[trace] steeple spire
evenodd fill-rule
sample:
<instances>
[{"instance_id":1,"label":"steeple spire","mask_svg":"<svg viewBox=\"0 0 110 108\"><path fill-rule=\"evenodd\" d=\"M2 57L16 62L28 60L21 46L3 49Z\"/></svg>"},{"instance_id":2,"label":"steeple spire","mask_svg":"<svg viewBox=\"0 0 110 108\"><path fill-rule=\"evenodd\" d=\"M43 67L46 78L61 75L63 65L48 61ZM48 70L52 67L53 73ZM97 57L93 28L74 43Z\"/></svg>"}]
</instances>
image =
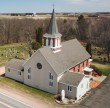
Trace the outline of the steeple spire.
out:
<instances>
[{"instance_id":1,"label":"steeple spire","mask_svg":"<svg viewBox=\"0 0 110 108\"><path fill-rule=\"evenodd\" d=\"M54 8L53 9L53 10L51 18L48 29L48 32L47 33L52 35L55 36L59 36L60 35L58 31L57 21L56 20Z\"/></svg>"},{"instance_id":2,"label":"steeple spire","mask_svg":"<svg viewBox=\"0 0 110 108\"><path fill-rule=\"evenodd\" d=\"M62 35L58 32L58 28L56 19L55 14L54 7L53 5L53 10L50 21L47 33L45 34L44 35L44 46L51 47L52 49L56 49L61 47L61 37Z\"/></svg>"}]
</instances>

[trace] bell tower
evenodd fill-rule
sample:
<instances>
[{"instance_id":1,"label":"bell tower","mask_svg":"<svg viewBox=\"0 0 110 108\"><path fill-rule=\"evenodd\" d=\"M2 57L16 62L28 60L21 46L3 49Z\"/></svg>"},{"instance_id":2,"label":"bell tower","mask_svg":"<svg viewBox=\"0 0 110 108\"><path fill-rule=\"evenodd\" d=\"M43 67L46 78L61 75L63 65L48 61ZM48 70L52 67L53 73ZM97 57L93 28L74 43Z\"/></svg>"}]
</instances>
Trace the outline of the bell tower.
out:
<instances>
[{"instance_id":1,"label":"bell tower","mask_svg":"<svg viewBox=\"0 0 110 108\"><path fill-rule=\"evenodd\" d=\"M51 19L49 25L48 30L46 34L44 34L44 45L45 47L49 47L53 49L54 50L60 49L61 47L61 38L62 36L58 31L57 23L55 15L54 8L52 14Z\"/></svg>"}]
</instances>

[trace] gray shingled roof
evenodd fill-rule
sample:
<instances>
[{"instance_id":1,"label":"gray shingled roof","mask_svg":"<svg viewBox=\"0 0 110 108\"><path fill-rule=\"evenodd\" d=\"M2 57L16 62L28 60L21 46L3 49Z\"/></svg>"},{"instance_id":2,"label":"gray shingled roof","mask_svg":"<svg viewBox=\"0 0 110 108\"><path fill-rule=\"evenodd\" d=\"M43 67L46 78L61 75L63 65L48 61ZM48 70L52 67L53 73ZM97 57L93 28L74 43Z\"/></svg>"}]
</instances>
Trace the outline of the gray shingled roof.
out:
<instances>
[{"instance_id":1,"label":"gray shingled roof","mask_svg":"<svg viewBox=\"0 0 110 108\"><path fill-rule=\"evenodd\" d=\"M27 60L14 59L10 60L10 61L6 63L6 67L7 67L19 70L23 70L25 68L22 66L26 61Z\"/></svg>"},{"instance_id":2,"label":"gray shingled roof","mask_svg":"<svg viewBox=\"0 0 110 108\"><path fill-rule=\"evenodd\" d=\"M57 21L56 21L54 9L53 10L53 11L49 25L47 34L45 35L49 35L48 36L50 35L55 36L60 36L62 35L58 32Z\"/></svg>"},{"instance_id":3,"label":"gray shingled roof","mask_svg":"<svg viewBox=\"0 0 110 108\"><path fill-rule=\"evenodd\" d=\"M70 84L68 85L78 86L81 81L84 77L85 75L84 74L80 74L71 72L66 72L63 76L59 81L59 83Z\"/></svg>"},{"instance_id":4,"label":"gray shingled roof","mask_svg":"<svg viewBox=\"0 0 110 108\"><path fill-rule=\"evenodd\" d=\"M48 63L49 63L56 73L58 75L66 71L72 67L84 61L89 58L90 58L90 56L83 46L76 40L78 39L72 39L74 40L65 41L67 42L62 42L62 43L61 51L60 52L54 53L53 52L50 47L48 47L40 48L39 50L43 56L44 56Z\"/></svg>"}]
</instances>

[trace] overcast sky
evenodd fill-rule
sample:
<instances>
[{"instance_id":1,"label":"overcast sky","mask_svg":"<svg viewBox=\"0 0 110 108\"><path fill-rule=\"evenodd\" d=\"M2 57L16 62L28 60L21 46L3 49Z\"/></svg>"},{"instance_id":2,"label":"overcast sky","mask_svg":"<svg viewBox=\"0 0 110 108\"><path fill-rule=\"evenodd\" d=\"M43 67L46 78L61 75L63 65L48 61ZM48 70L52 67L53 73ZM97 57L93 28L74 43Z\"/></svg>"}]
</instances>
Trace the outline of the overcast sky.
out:
<instances>
[{"instance_id":1,"label":"overcast sky","mask_svg":"<svg viewBox=\"0 0 110 108\"><path fill-rule=\"evenodd\" d=\"M51 12L53 8L52 5L53 4L55 4L55 11L58 12L110 12L110 0L0 0L0 13L4 13L5 11L5 13L20 12L36 12L34 13L39 12Z\"/></svg>"}]
</instances>

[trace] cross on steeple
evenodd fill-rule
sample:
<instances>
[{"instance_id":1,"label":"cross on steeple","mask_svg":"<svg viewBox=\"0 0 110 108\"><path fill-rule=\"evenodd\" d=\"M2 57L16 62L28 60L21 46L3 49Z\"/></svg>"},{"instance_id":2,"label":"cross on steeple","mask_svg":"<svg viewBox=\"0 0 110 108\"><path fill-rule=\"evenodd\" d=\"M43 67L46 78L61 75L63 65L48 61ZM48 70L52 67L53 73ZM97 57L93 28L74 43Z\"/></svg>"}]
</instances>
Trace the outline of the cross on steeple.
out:
<instances>
[{"instance_id":1,"label":"cross on steeple","mask_svg":"<svg viewBox=\"0 0 110 108\"><path fill-rule=\"evenodd\" d=\"M52 7L53 5L53 10L55 6L53 3Z\"/></svg>"}]
</instances>

